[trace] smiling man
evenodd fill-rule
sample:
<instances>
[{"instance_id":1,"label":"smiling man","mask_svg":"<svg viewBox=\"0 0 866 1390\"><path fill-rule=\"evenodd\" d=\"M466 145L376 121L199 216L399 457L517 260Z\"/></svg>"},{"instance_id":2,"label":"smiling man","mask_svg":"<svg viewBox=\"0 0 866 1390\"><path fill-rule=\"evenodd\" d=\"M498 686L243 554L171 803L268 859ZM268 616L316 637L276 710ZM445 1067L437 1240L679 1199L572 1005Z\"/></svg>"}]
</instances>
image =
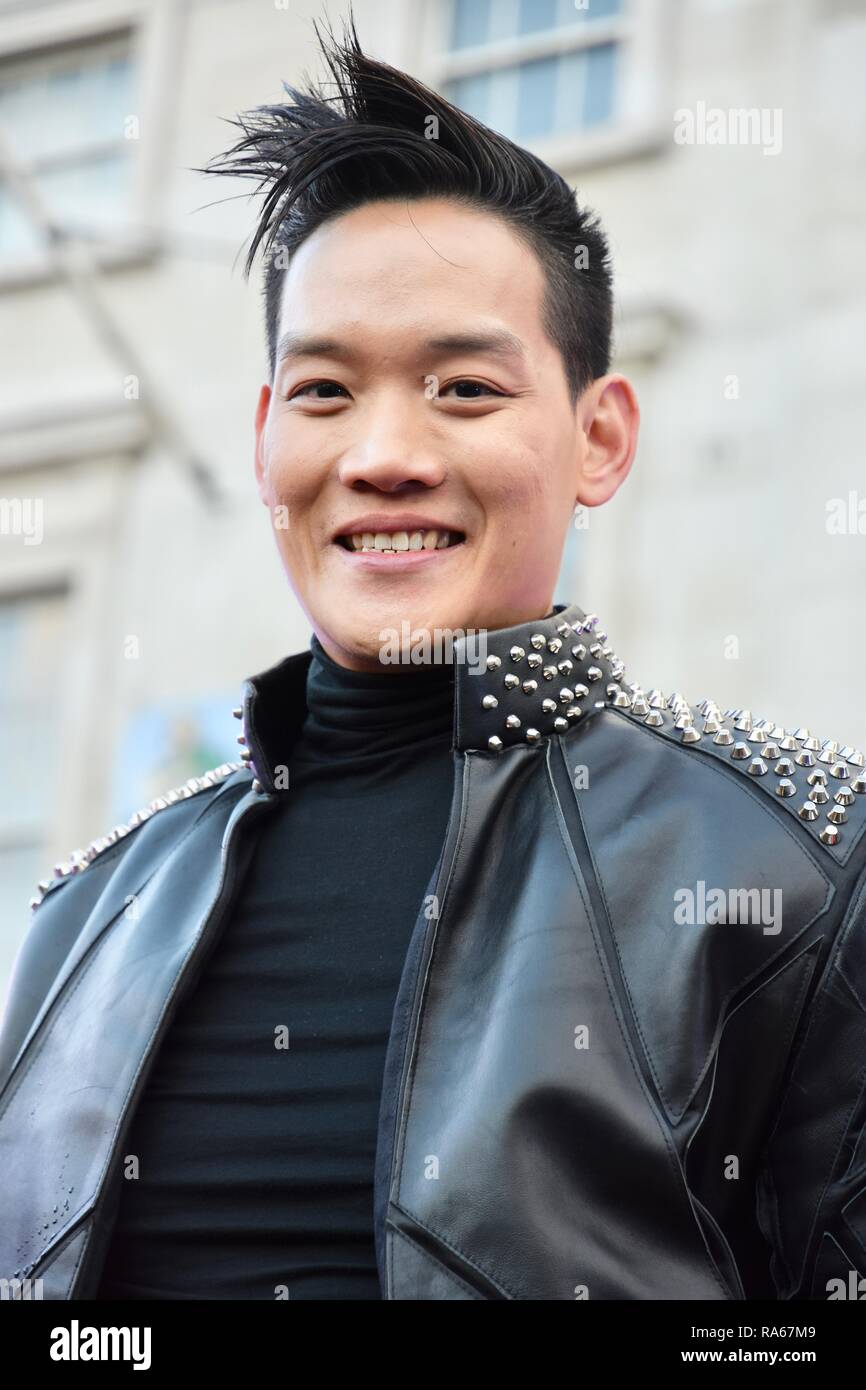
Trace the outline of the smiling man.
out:
<instances>
[{"instance_id":1,"label":"smiling man","mask_svg":"<svg viewBox=\"0 0 866 1390\"><path fill-rule=\"evenodd\" d=\"M255 475L290 584L311 623L310 646L245 681L240 758L172 790L63 865L39 889L0 1035L1 1273L41 1279L48 1298L537 1300L824 1299L866 1272L866 1161L863 1078L866 1061L866 778L860 750L705 700L699 706L631 680L594 615L552 601L572 509L607 502L634 461L639 414L630 383L610 367L611 279L604 233L557 173L401 73L363 54L352 26L343 43L323 43L338 96L288 89L289 102L251 112L216 172L254 177L265 198L247 266L263 247L269 371L255 410ZM482 633L481 660L459 634L444 662L385 659L402 627L419 635Z\"/></svg>"},{"instance_id":2,"label":"smiling man","mask_svg":"<svg viewBox=\"0 0 866 1390\"><path fill-rule=\"evenodd\" d=\"M278 334L273 382L262 387L257 414L256 470L262 498L277 520L276 534L289 579L327 653L350 669L381 670L382 633L399 615L413 630L427 627L500 629L548 614L575 502L594 506L609 499L629 471L636 446L638 411L631 385L621 376L603 374L609 351L609 279L600 232L592 232L592 269L577 272L564 304L562 336L598 339L575 402L560 350L544 328L545 298L555 295L528 240L542 237L543 219L527 230L527 208L513 207L513 221L441 195L379 201L331 216L302 242L284 273L272 272ZM557 239L565 256L586 233L584 217L575 208ZM558 216L565 222L572 199L563 185Z\"/></svg>"}]
</instances>

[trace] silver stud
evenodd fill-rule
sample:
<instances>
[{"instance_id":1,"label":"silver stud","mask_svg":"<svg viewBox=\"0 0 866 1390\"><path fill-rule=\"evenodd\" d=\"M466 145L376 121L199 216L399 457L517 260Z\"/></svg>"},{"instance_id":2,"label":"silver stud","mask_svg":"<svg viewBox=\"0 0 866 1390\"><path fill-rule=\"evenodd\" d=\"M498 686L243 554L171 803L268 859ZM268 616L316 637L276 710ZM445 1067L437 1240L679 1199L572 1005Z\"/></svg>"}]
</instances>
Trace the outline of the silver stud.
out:
<instances>
[{"instance_id":1,"label":"silver stud","mask_svg":"<svg viewBox=\"0 0 866 1390\"><path fill-rule=\"evenodd\" d=\"M558 671L561 676L566 676L570 675L574 668L574 664L570 659L566 658L557 663L557 667Z\"/></svg>"},{"instance_id":2,"label":"silver stud","mask_svg":"<svg viewBox=\"0 0 866 1390\"><path fill-rule=\"evenodd\" d=\"M586 676L589 681L594 682L603 679L603 673L599 667L592 666L587 669Z\"/></svg>"},{"instance_id":3,"label":"silver stud","mask_svg":"<svg viewBox=\"0 0 866 1390\"><path fill-rule=\"evenodd\" d=\"M632 702L628 694L624 691L620 690L613 698L612 703L615 708L631 708Z\"/></svg>"},{"instance_id":4,"label":"silver stud","mask_svg":"<svg viewBox=\"0 0 866 1390\"><path fill-rule=\"evenodd\" d=\"M836 825L844 823L847 819L847 811L841 806L833 806L827 813L827 820Z\"/></svg>"},{"instance_id":5,"label":"silver stud","mask_svg":"<svg viewBox=\"0 0 866 1390\"><path fill-rule=\"evenodd\" d=\"M702 736L700 732L693 725L688 725L682 731L681 743L690 744L699 741Z\"/></svg>"},{"instance_id":6,"label":"silver stud","mask_svg":"<svg viewBox=\"0 0 866 1390\"><path fill-rule=\"evenodd\" d=\"M255 793L260 793L263 789L263 785L258 779L254 778L251 784L251 790Z\"/></svg>"},{"instance_id":7,"label":"silver stud","mask_svg":"<svg viewBox=\"0 0 866 1390\"><path fill-rule=\"evenodd\" d=\"M663 725L664 718L660 710L656 709L651 709L644 722L647 726L656 727Z\"/></svg>"},{"instance_id":8,"label":"silver stud","mask_svg":"<svg viewBox=\"0 0 866 1390\"><path fill-rule=\"evenodd\" d=\"M829 799L829 794L825 787L820 784L816 784L812 789L810 793L811 800L818 805L825 804Z\"/></svg>"},{"instance_id":9,"label":"silver stud","mask_svg":"<svg viewBox=\"0 0 866 1390\"><path fill-rule=\"evenodd\" d=\"M762 776L766 774L768 770L767 763L760 757L755 757L750 762L746 772L753 776Z\"/></svg>"},{"instance_id":10,"label":"silver stud","mask_svg":"<svg viewBox=\"0 0 866 1390\"><path fill-rule=\"evenodd\" d=\"M827 773L822 769L817 769L807 776L807 783L811 786L822 784L826 784L827 780Z\"/></svg>"},{"instance_id":11,"label":"silver stud","mask_svg":"<svg viewBox=\"0 0 866 1390\"><path fill-rule=\"evenodd\" d=\"M571 649L572 656L579 662L583 661L586 656L586 647L582 644L574 644Z\"/></svg>"},{"instance_id":12,"label":"silver stud","mask_svg":"<svg viewBox=\"0 0 866 1390\"><path fill-rule=\"evenodd\" d=\"M239 706L240 707L235 707L232 711L233 717L240 720L243 716L243 708Z\"/></svg>"},{"instance_id":13,"label":"silver stud","mask_svg":"<svg viewBox=\"0 0 866 1390\"><path fill-rule=\"evenodd\" d=\"M541 708L546 713L551 714L556 712L557 706L556 702L552 699L548 697L543 700Z\"/></svg>"},{"instance_id":14,"label":"silver stud","mask_svg":"<svg viewBox=\"0 0 866 1390\"><path fill-rule=\"evenodd\" d=\"M511 713L505 720L505 725L507 729L515 730L521 727L521 721L519 717Z\"/></svg>"},{"instance_id":15,"label":"silver stud","mask_svg":"<svg viewBox=\"0 0 866 1390\"><path fill-rule=\"evenodd\" d=\"M527 743L536 743L541 739L541 735L539 731L533 727L529 727L526 731L525 736Z\"/></svg>"},{"instance_id":16,"label":"silver stud","mask_svg":"<svg viewBox=\"0 0 866 1390\"><path fill-rule=\"evenodd\" d=\"M715 734L720 731L721 726L717 718L713 717L707 717L704 719L703 732L706 734Z\"/></svg>"},{"instance_id":17,"label":"silver stud","mask_svg":"<svg viewBox=\"0 0 866 1390\"><path fill-rule=\"evenodd\" d=\"M822 843L829 846L833 846L837 844L840 838L840 833L834 825L829 825L822 828L818 837Z\"/></svg>"},{"instance_id":18,"label":"silver stud","mask_svg":"<svg viewBox=\"0 0 866 1390\"><path fill-rule=\"evenodd\" d=\"M511 661L516 663L523 659L525 655L525 649L515 644L515 646L510 647L509 654Z\"/></svg>"},{"instance_id":19,"label":"silver stud","mask_svg":"<svg viewBox=\"0 0 866 1390\"><path fill-rule=\"evenodd\" d=\"M786 758L782 758L776 764L774 770L779 776L790 777L795 771L794 765L790 759Z\"/></svg>"},{"instance_id":20,"label":"silver stud","mask_svg":"<svg viewBox=\"0 0 866 1390\"><path fill-rule=\"evenodd\" d=\"M554 730L558 732L565 732L568 728L568 719L561 717L557 717L554 721Z\"/></svg>"},{"instance_id":21,"label":"silver stud","mask_svg":"<svg viewBox=\"0 0 866 1390\"><path fill-rule=\"evenodd\" d=\"M751 751L747 743L737 742L731 750L731 757L736 760L743 760L751 756Z\"/></svg>"},{"instance_id":22,"label":"silver stud","mask_svg":"<svg viewBox=\"0 0 866 1390\"><path fill-rule=\"evenodd\" d=\"M486 664L487 670L490 671L498 670L501 665L501 658L493 654L487 655Z\"/></svg>"},{"instance_id":23,"label":"silver stud","mask_svg":"<svg viewBox=\"0 0 866 1390\"><path fill-rule=\"evenodd\" d=\"M538 688L538 682L533 679L528 679L523 681L522 686L523 693L528 695L536 692Z\"/></svg>"},{"instance_id":24,"label":"silver stud","mask_svg":"<svg viewBox=\"0 0 866 1390\"><path fill-rule=\"evenodd\" d=\"M551 680L557 678L558 672L556 665L544 665L542 672L543 678L546 680Z\"/></svg>"},{"instance_id":25,"label":"silver stud","mask_svg":"<svg viewBox=\"0 0 866 1390\"><path fill-rule=\"evenodd\" d=\"M562 649L562 640L558 637L552 637L547 644L548 649L551 653L556 654Z\"/></svg>"},{"instance_id":26,"label":"silver stud","mask_svg":"<svg viewBox=\"0 0 866 1390\"><path fill-rule=\"evenodd\" d=\"M762 748L762 756L769 760L779 759L780 755L780 750L777 743L770 741Z\"/></svg>"},{"instance_id":27,"label":"silver stud","mask_svg":"<svg viewBox=\"0 0 866 1390\"><path fill-rule=\"evenodd\" d=\"M864 767L864 753L856 749L847 759L849 765L861 768Z\"/></svg>"},{"instance_id":28,"label":"silver stud","mask_svg":"<svg viewBox=\"0 0 866 1390\"><path fill-rule=\"evenodd\" d=\"M487 746L490 751L498 753L503 750L503 742L498 736L494 735L488 738Z\"/></svg>"},{"instance_id":29,"label":"silver stud","mask_svg":"<svg viewBox=\"0 0 866 1390\"><path fill-rule=\"evenodd\" d=\"M537 669L542 663L543 658L536 652L530 652L526 658L528 666L532 669Z\"/></svg>"},{"instance_id":30,"label":"silver stud","mask_svg":"<svg viewBox=\"0 0 866 1390\"><path fill-rule=\"evenodd\" d=\"M847 786L843 786L838 789L833 798L836 803L844 806L848 806L854 802L855 798L851 788Z\"/></svg>"},{"instance_id":31,"label":"silver stud","mask_svg":"<svg viewBox=\"0 0 866 1390\"><path fill-rule=\"evenodd\" d=\"M833 764L830 770L831 776L837 779L846 780L850 777L847 766L843 763L838 762Z\"/></svg>"},{"instance_id":32,"label":"silver stud","mask_svg":"<svg viewBox=\"0 0 866 1390\"><path fill-rule=\"evenodd\" d=\"M797 754L797 756L795 760L798 765L812 767L815 763L815 759L812 752L805 750Z\"/></svg>"},{"instance_id":33,"label":"silver stud","mask_svg":"<svg viewBox=\"0 0 866 1390\"><path fill-rule=\"evenodd\" d=\"M504 685L506 689L513 689L519 686L520 682L518 677L512 673L508 673L504 678Z\"/></svg>"},{"instance_id":34,"label":"silver stud","mask_svg":"<svg viewBox=\"0 0 866 1390\"><path fill-rule=\"evenodd\" d=\"M482 700L482 707L486 710L492 710L497 708L499 703L497 697L492 694L486 694Z\"/></svg>"},{"instance_id":35,"label":"silver stud","mask_svg":"<svg viewBox=\"0 0 866 1390\"><path fill-rule=\"evenodd\" d=\"M853 781L852 786L853 791L858 794L866 793L866 774L861 774Z\"/></svg>"},{"instance_id":36,"label":"silver stud","mask_svg":"<svg viewBox=\"0 0 866 1390\"><path fill-rule=\"evenodd\" d=\"M569 704L573 702L575 697L574 691L570 688L565 686L560 689L558 698L560 703L565 704Z\"/></svg>"},{"instance_id":37,"label":"silver stud","mask_svg":"<svg viewBox=\"0 0 866 1390\"><path fill-rule=\"evenodd\" d=\"M781 739L780 746L783 751L797 751L799 746L796 739L791 735L786 735Z\"/></svg>"},{"instance_id":38,"label":"silver stud","mask_svg":"<svg viewBox=\"0 0 866 1390\"><path fill-rule=\"evenodd\" d=\"M713 738L713 743L720 746L726 746L730 745L734 742L733 735L729 729L722 727Z\"/></svg>"},{"instance_id":39,"label":"silver stud","mask_svg":"<svg viewBox=\"0 0 866 1390\"><path fill-rule=\"evenodd\" d=\"M818 818L819 813L816 804L811 800L806 800L799 809L798 814L802 819L809 821L813 821Z\"/></svg>"},{"instance_id":40,"label":"silver stud","mask_svg":"<svg viewBox=\"0 0 866 1390\"><path fill-rule=\"evenodd\" d=\"M545 646L546 639L544 633L533 633L530 637L530 643L535 650L542 650Z\"/></svg>"},{"instance_id":41,"label":"silver stud","mask_svg":"<svg viewBox=\"0 0 866 1390\"><path fill-rule=\"evenodd\" d=\"M797 790L795 783L789 779L785 778L778 783L776 789L776 793L779 797L786 798L794 796Z\"/></svg>"},{"instance_id":42,"label":"silver stud","mask_svg":"<svg viewBox=\"0 0 866 1390\"><path fill-rule=\"evenodd\" d=\"M587 686L582 683L578 683L573 688L575 699L583 698L589 695L589 690Z\"/></svg>"}]
</instances>

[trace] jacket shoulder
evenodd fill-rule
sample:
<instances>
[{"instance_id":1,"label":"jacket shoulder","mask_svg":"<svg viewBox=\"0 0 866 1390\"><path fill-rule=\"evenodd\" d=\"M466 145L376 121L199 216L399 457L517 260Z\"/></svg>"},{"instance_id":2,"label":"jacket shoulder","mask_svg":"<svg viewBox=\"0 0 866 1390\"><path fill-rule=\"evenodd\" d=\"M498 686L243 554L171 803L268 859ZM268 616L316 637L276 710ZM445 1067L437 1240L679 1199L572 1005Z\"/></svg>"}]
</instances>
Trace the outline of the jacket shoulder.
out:
<instances>
[{"instance_id":1,"label":"jacket shoulder","mask_svg":"<svg viewBox=\"0 0 866 1390\"><path fill-rule=\"evenodd\" d=\"M723 709L710 698L693 705L678 691L668 696L657 687L646 691L640 685L620 683L616 691L609 691L610 704L628 719L701 756L724 762L786 810L823 850L840 863L845 863L866 826L866 758L861 750L835 739L819 739L805 725L790 730L768 718L754 717L749 709Z\"/></svg>"},{"instance_id":2,"label":"jacket shoulder","mask_svg":"<svg viewBox=\"0 0 866 1390\"><path fill-rule=\"evenodd\" d=\"M51 876L39 881L36 891L29 903L32 912L39 907L48 894L52 894L63 884L84 873L109 850L161 811L219 786L234 774L247 768L246 762L227 762L189 779L180 786L170 789L135 811L128 821L115 826L106 835L98 837L84 847L73 850L67 858L54 866Z\"/></svg>"}]
</instances>

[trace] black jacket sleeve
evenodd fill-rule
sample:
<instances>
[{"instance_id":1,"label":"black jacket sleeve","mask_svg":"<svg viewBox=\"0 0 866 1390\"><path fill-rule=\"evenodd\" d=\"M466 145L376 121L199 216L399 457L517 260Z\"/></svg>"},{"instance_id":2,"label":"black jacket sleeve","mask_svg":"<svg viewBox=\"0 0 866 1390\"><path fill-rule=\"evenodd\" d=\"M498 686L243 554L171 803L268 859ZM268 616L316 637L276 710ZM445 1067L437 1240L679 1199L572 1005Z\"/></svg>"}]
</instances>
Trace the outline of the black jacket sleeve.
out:
<instances>
[{"instance_id":1,"label":"black jacket sleeve","mask_svg":"<svg viewBox=\"0 0 866 1390\"><path fill-rule=\"evenodd\" d=\"M776 1126L771 1136L758 1185L758 1220L772 1248L771 1268L779 1300L852 1297L860 1279L865 1280L859 1296L866 1296L866 878L863 874L851 898L849 909L834 940L798 1036Z\"/></svg>"}]
</instances>

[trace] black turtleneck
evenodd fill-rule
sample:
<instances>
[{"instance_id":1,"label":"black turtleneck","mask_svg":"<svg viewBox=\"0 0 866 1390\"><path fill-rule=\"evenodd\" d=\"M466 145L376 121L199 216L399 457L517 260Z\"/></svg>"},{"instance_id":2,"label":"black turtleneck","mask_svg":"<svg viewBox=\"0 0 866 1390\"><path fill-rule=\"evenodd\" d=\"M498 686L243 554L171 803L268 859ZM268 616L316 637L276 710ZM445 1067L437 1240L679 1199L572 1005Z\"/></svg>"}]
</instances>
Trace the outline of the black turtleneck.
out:
<instances>
[{"instance_id":1,"label":"black turtleneck","mask_svg":"<svg viewBox=\"0 0 866 1390\"><path fill-rule=\"evenodd\" d=\"M307 716L289 765L289 789L260 827L254 855L230 919L193 993L178 1009L147 1080L123 1150L139 1157L140 1177L123 1182L118 1214L97 1298L276 1299L350 1299L380 1298L373 1236L373 1181L381 1084L392 1011L408 942L441 848L452 794L453 667L449 665L373 674L351 672L332 661L314 636L307 685ZM288 1049L274 1046L280 1029L288 1030Z\"/></svg>"}]
</instances>

